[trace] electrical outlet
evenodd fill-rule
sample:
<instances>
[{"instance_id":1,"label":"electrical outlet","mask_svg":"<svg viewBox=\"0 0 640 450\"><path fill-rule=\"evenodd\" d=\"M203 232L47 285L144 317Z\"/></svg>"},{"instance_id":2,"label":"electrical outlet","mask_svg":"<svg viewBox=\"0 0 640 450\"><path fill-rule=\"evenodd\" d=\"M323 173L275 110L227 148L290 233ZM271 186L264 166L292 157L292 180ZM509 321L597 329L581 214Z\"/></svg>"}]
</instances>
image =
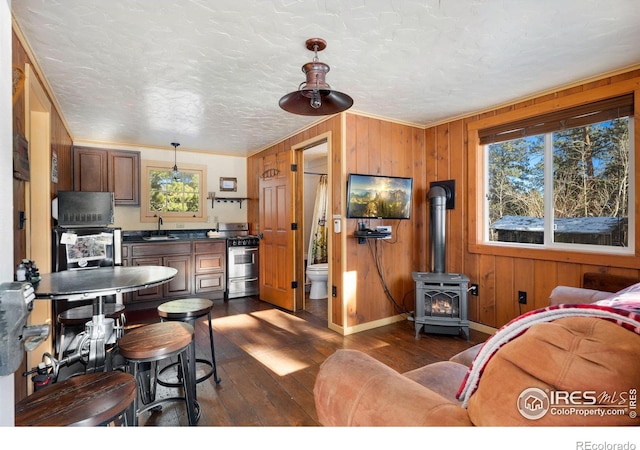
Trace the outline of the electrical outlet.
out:
<instances>
[{"instance_id":1,"label":"electrical outlet","mask_svg":"<svg viewBox=\"0 0 640 450\"><path fill-rule=\"evenodd\" d=\"M521 304L527 304L527 293L524 291L518 291L518 303Z\"/></svg>"},{"instance_id":2,"label":"electrical outlet","mask_svg":"<svg viewBox=\"0 0 640 450\"><path fill-rule=\"evenodd\" d=\"M479 285L477 284L471 284L470 293L474 296L478 296L479 294Z\"/></svg>"},{"instance_id":3,"label":"electrical outlet","mask_svg":"<svg viewBox=\"0 0 640 450\"><path fill-rule=\"evenodd\" d=\"M176 226L177 229L183 229L185 227L184 223L177 223Z\"/></svg>"}]
</instances>

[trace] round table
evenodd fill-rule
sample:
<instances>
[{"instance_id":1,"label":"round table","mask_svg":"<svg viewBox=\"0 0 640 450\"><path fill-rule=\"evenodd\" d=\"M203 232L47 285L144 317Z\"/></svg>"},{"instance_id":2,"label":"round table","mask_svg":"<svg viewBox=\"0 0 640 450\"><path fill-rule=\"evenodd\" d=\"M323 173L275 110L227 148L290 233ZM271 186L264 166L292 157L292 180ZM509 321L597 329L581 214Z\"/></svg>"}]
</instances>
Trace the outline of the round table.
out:
<instances>
[{"instance_id":1,"label":"round table","mask_svg":"<svg viewBox=\"0 0 640 450\"><path fill-rule=\"evenodd\" d=\"M161 266L113 266L79 270L71 270L41 275L41 280L34 285L36 299L66 300L71 301L94 299L94 312L92 323L90 341L90 350L88 358L87 373L104 370L105 351L104 300L106 296L121 294L144 289L168 282L177 274L177 269Z\"/></svg>"}]
</instances>

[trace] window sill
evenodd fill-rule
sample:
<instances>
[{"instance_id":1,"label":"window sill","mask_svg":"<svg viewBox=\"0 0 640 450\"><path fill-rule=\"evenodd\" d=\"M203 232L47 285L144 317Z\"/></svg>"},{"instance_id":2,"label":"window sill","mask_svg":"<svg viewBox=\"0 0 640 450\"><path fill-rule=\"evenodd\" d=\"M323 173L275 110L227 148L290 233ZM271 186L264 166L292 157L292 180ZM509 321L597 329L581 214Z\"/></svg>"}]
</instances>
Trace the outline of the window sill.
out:
<instances>
[{"instance_id":1,"label":"window sill","mask_svg":"<svg viewBox=\"0 0 640 450\"><path fill-rule=\"evenodd\" d=\"M625 254L601 253L564 250L544 248L521 247L486 244L468 244L468 253L484 255L502 256L525 259L542 260L570 263L585 264L599 266L607 266L629 268L637 269L640 265L640 256L632 254Z\"/></svg>"}]
</instances>

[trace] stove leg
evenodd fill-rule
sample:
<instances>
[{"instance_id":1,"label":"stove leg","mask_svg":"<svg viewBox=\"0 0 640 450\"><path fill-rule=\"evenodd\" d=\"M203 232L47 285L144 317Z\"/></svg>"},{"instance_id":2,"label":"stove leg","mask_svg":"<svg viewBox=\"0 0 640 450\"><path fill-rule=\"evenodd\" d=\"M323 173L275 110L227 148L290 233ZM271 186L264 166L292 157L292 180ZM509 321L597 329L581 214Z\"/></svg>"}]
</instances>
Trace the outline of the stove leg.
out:
<instances>
[{"instance_id":1,"label":"stove leg","mask_svg":"<svg viewBox=\"0 0 640 450\"><path fill-rule=\"evenodd\" d=\"M416 323L415 326L415 338L418 339L420 338L420 332L423 326L424 325L420 324Z\"/></svg>"},{"instance_id":2,"label":"stove leg","mask_svg":"<svg viewBox=\"0 0 640 450\"><path fill-rule=\"evenodd\" d=\"M470 334L469 329L470 328L465 327L461 328L462 331L465 336L467 341L471 340L470 339Z\"/></svg>"}]
</instances>

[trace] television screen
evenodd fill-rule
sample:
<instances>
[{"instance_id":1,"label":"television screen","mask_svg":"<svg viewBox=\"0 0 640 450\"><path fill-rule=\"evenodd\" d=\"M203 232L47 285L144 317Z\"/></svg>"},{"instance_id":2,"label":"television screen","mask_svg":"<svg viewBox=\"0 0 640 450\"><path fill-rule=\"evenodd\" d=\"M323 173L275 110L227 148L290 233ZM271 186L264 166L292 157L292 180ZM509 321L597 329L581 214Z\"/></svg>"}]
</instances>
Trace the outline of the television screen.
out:
<instances>
[{"instance_id":1,"label":"television screen","mask_svg":"<svg viewBox=\"0 0 640 450\"><path fill-rule=\"evenodd\" d=\"M410 219L412 196L412 178L372 175L350 174L348 178L347 193L347 218L400 219Z\"/></svg>"}]
</instances>

